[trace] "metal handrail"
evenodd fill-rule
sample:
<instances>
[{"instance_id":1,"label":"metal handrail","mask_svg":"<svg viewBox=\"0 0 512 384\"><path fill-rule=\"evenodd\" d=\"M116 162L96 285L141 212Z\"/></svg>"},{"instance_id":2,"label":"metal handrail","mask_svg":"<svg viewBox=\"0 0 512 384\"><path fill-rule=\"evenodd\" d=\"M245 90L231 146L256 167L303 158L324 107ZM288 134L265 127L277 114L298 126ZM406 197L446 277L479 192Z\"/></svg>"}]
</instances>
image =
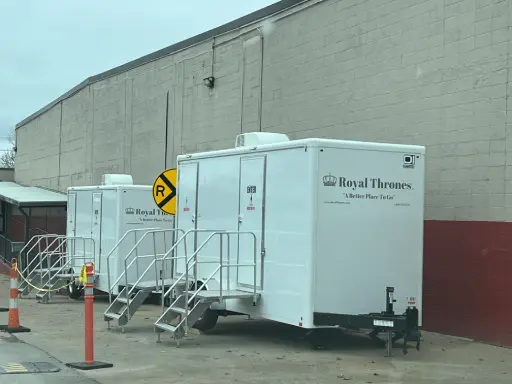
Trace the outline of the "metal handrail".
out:
<instances>
[{"instance_id":1,"label":"metal handrail","mask_svg":"<svg viewBox=\"0 0 512 384\"><path fill-rule=\"evenodd\" d=\"M23 269L22 273L24 276L26 272L28 277L31 271L30 270L30 266L35 262L33 261L39 260L39 263L36 263L36 267L33 268L36 269L38 265L40 270L41 268L42 270L42 263L43 259L41 258L41 254L47 251L54 243L60 239L64 238L66 236L56 235L42 235L34 245L27 252L27 254L33 250L35 246L40 244L40 241L44 238L46 238L55 237L51 243L47 245L45 249L42 251L38 252L38 253L29 263L28 260L28 255L26 260L27 264L25 268Z\"/></svg>"},{"instance_id":2,"label":"metal handrail","mask_svg":"<svg viewBox=\"0 0 512 384\"><path fill-rule=\"evenodd\" d=\"M35 246L37 246L42 238L46 238L58 236L60 235L51 234L53 235L37 235L33 237L31 237L29 241L23 246L19 253L19 255L18 260L20 265L23 265L22 260L21 258L23 253L25 252L26 256L25 260L26 262L26 266L23 270L22 272L26 271L29 264L28 259L28 254L33 250ZM27 252L26 249L34 239L38 239L37 240Z\"/></svg>"},{"instance_id":3,"label":"metal handrail","mask_svg":"<svg viewBox=\"0 0 512 384\"><path fill-rule=\"evenodd\" d=\"M106 258L107 268L107 282L109 289L109 302L111 305L112 301L112 290L113 288L110 283L111 283L110 274L110 258L115 250L117 249L127 236L130 233L134 233L136 234L136 232L154 230L159 229L157 228L139 228L137 229L132 229L127 231L117 242L112 249L108 254ZM135 236L135 242L137 243L136 235Z\"/></svg>"},{"instance_id":4,"label":"metal handrail","mask_svg":"<svg viewBox=\"0 0 512 384\"><path fill-rule=\"evenodd\" d=\"M28 257L29 253L33 251L36 246L40 246L40 244L41 240L50 238L54 238L56 239L60 237L61 235L52 234L50 235L38 235L31 238L28 243L24 246L20 252L20 257L23 252L25 252L26 257L25 259L27 268L29 264L28 260ZM33 239L37 239L37 241L26 251L25 249L30 243ZM32 261L37 258L38 255L35 256L37 257L32 260ZM28 268L23 269L25 270Z\"/></svg>"},{"instance_id":5,"label":"metal handrail","mask_svg":"<svg viewBox=\"0 0 512 384\"><path fill-rule=\"evenodd\" d=\"M40 281L41 287L43 284L43 278L48 274L52 275L51 274L51 267L50 269L51 261L51 257L55 255L56 251L60 249L62 246L63 242L59 241L62 239L58 236L45 250L39 253L39 271ZM47 251L49 247L51 247L56 240L58 244L58 245L55 249L48 253ZM42 274L43 266L43 261L46 261L48 267L46 273ZM61 257L62 259L62 254L59 258L59 261Z\"/></svg>"},{"instance_id":6,"label":"metal handrail","mask_svg":"<svg viewBox=\"0 0 512 384\"><path fill-rule=\"evenodd\" d=\"M13 245L16 244L21 244L25 245L25 243L21 242L14 241L10 239L5 236L0 234L0 238L4 243L4 248L3 250L5 254L0 255L0 258L2 258L6 261L11 261L12 257L11 258L11 254L13 251ZM10 251L6 251L8 246L9 246Z\"/></svg>"},{"instance_id":7,"label":"metal handrail","mask_svg":"<svg viewBox=\"0 0 512 384\"><path fill-rule=\"evenodd\" d=\"M29 255L35 247L39 245L43 239L54 238L54 241L49 245L47 241L47 247L45 250L53 244L61 235L57 235L54 234L50 235L38 235L31 238L24 246L18 255L18 263L23 266L25 264L25 268L21 270L21 274L28 278L31 272L30 268L35 261L39 259L39 264L41 263L40 252L37 253L33 259L29 262L28 259ZM24 251L25 253L25 259L26 263L22 263L22 256ZM36 240L32 246L26 252L26 250L34 240ZM37 262L35 267L34 265L34 271L37 267ZM41 270L42 266L39 267Z\"/></svg>"},{"instance_id":8,"label":"metal handrail","mask_svg":"<svg viewBox=\"0 0 512 384\"><path fill-rule=\"evenodd\" d=\"M56 271L54 275L59 274L63 269L67 265L72 261L83 259L86 260L88 259L86 253L86 240L91 240L92 244L92 260L95 261L95 241L93 238L78 236L63 236L62 238L64 241L53 251L46 256L47 261L49 266L46 272L40 274L40 281L41 287L43 284L43 279L48 273L52 277L51 270L54 265L60 263L62 259L68 256L67 248L67 244L69 240L74 240L76 244L76 240L83 240L83 256L77 257L74 253L68 257L64 264ZM61 248L66 243L66 251L61 252L62 254L57 261L52 266L50 257L55 254L56 250Z\"/></svg>"},{"instance_id":9,"label":"metal handrail","mask_svg":"<svg viewBox=\"0 0 512 384\"><path fill-rule=\"evenodd\" d=\"M125 270L115 281L109 288L111 292L114 288L120 281L125 274L127 270L128 269L132 266L135 261L135 259L134 259L129 263L131 264L126 265L126 261L133 252L135 249L142 241L148 233L152 233L154 231L147 231L132 248L125 258L124 260ZM156 230L157 232L176 231L175 229L169 230L171 229L166 229L164 230ZM140 257L140 254L139 256L136 257Z\"/></svg>"},{"instance_id":10,"label":"metal handrail","mask_svg":"<svg viewBox=\"0 0 512 384\"><path fill-rule=\"evenodd\" d=\"M162 296L161 300L162 306L162 311L164 306L163 304L166 297L168 296L181 280L184 276L186 272L183 272L179 278L177 278L175 282L165 291L162 288ZM189 229L184 235L181 239L179 239L176 243L168 252L169 253L190 233L216 232L223 232L223 230L216 230L194 229ZM185 258L187 266L189 262L196 254L197 250L188 260L186 255L183 257L173 257L168 260L177 260ZM185 255L186 253L186 249L185 247ZM207 240L211 239L209 237ZM186 243L185 243L184 243L186 248ZM196 282L197 285L197 279Z\"/></svg>"},{"instance_id":11,"label":"metal handrail","mask_svg":"<svg viewBox=\"0 0 512 384\"><path fill-rule=\"evenodd\" d=\"M28 242L24 245L20 251L20 254L25 251L25 248L27 248L31 242L33 240L40 237L45 236L47 235L37 235L32 237L31 237Z\"/></svg>"},{"instance_id":12,"label":"metal handrail","mask_svg":"<svg viewBox=\"0 0 512 384\"><path fill-rule=\"evenodd\" d=\"M223 262L223 257L222 236L227 235L229 244L229 237L232 233L237 235L246 234L252 235L254 240L254 246L253 250L254 254L254 262L252 265L254 268L253 294L256 298L256 285L257 273L256 269L257 265L257 240L256 236L253 232L245 231L225 231L221 232L216 232L208 237L193 255L195 257L194 264L209 263L205 261L198 261L197 256L199 250L203 248L215 235L220 234L220 249L219 262L220 264L208 278L203 282L203 286L207 284L220 269L219 290L219 295L221 303L223 299L223 291L222 282L223 278L222 273L224 267ZM188 315L188 308L191 301L193 301L200 291L197 286L197 270L194 274L195 282L195 291L191 297L187 300L188 294L188 288L185 293L186 297L185 316L185 328L189 327L187 321ZM188 272L187 274L187 286L188 284ZM231 267L236 266L231 264L229 266ZM188 265L187 267L187 273L188 271Z\"/></svg>"},{"instance_id":13,"label":"metal handrail","mask_svg":"<svg viewBox=\"0 0 512 384\"><path fill-rule=\"evenodd\" d=\"M78 256L74 255L71 257L67 258L63 265L57 270L53 276L60 274L65 267L73 261L83 259L85 265L85 262L88 258L86 254L85 247L85 240L91 240L92 244L92 257L91 257L94 262L95 258L95 241L93 238L79 237L70 237L66 238L64 243L66 243L66 249L67 247L67 240L71 239L75 240L80 239L84 241L83 255ZM67 252L63 252L63 255L59 257L59 259L50 267L53 268L57 264L63 260L67 254ZM72 270L71 278L74 276L74 270ZM51 280L51 276L49 280Z\"/></svg>"},{"instance_id":14,"label":"metal handrail","mask_svg":"<svg viewBox=\"0 0 512 384\"><path fill-rule=\"evenodd\" d=\"M185 233L183 229L163 229L161 230L148 231L144 234L136 245L132 249L129 254L125 257L124 262L125 269L123 273L125 278L126 304L127 310L127 314L128 320L130 317L130 296L142 279L153 265L155 266L155 287L158 287L158 271L157 267L156 262L162 260L162 264L165 260L165 258L157 259L155 233L165 233L169 232L173 233L177 232L181 232ZM133 284L131 289L128 288L128 270L131 265L141 256L137 255L133 261L127 266L126 261L133 251L149 232L153 234L154 259L148 266L144 272L140 275L137 281ZM171 249L171 250L176 247L176 243ZM121 275L119 278L123 277ZM167 253L162 255L166 255Z\"/></svg>"},{"instance_id":15,"label":"metal handrail","mask_svg":"<svg viewBox=\"0 0 512 384\"><path fill-rule=\"evenodd\" d=\"M162 292L162 308L163 306L164 300L167 296L176 286L181 279L185 276L185 286L186 284L185 293L185 299L186 303L185 314L185 319L187 316L188 302L189 278L188 280L189 263L206 244L217 232L213 231L207 238L188 259L185 260L185 271L181 275L171 286L166 293ZM193 232L197 233L198 231L205 232L209 230L202 230L192 229L187 231L183 238L190 233ZM197 290L197 279L196 277L195 289ZM191 266L196 265L195 261Z\"/></svg>"},{"instance_id":16,"label":"metal handrail","mask_svg":"<svg viewBox=\"0 0 512 384\"><path fill-rule=\"evenodd\" d=\"M158 272L156 264L157 258L160 254L157 254L156 249L156 244L155 233L164 233L164 237L166 233L174 233L179 231L184 232L182 229L162 229L150 230L148 229L143 235L136 243L129 252L124 259L124 271L118 277L115 281L109 288L109 295L111 295L111 292L114 288L121 280L124 275L125 281L126 303L127 311L127 315L130 319L130 312L129 308L130 300L130 296L134 288L141 280L144 277L151 266L155 265L155 287L158 287ZM131 289L129 289L128 284L128 270L136 261L138 266L138 258L153 256L154 259L138 279ZM140 255L136 254L135 258L127 265L127 261L134 251L149 233L153 234L154 255Z\"/></svg>"},{"instance_id":17,"label":"metal handrail","mask_svg":"<svg viewBox=\"0 0 512 384\"><path fill-rule=\"evenodd\" d=\"M184 317L185 325L186 330L188 326L188 320L189 304L193 301L200 291L197 286L197 270L194 272L193 277L195 281L195 291L190 298L188 297L189 285L189 273L190 268L198 264L205 263L217 263L212 261L198 261L197 256L200 250L216 235L220 235L220 245L219 264L206 280L203 282L203 286L207 284L213 277L216 273L220 271L220 278L219 295L221 303L223 299L223 279L222 272L224 267L254 266L254 279L253 292L254 298L256 297L257 263L257 240L256 236L253 232L245 231L215 231L209 235L206 239L188 259L186 259L186 266L185 271L165 293L165 295L162 290L162 302L182 278L185 274L185 282L186 286L185 295L185 313ZM223 260L223 235L228 236L228 251L229 253L230 235L234 234L239 235L247 234L252 235L254 242L253 252L254 254L254 262L251 264L230 264L229 259L228 260L228 265L224 265ZM190 230L187 232L206 232L211 230ZM163 313L157 321L160 321L164 315Z\"/></svg>"}]
</instances>

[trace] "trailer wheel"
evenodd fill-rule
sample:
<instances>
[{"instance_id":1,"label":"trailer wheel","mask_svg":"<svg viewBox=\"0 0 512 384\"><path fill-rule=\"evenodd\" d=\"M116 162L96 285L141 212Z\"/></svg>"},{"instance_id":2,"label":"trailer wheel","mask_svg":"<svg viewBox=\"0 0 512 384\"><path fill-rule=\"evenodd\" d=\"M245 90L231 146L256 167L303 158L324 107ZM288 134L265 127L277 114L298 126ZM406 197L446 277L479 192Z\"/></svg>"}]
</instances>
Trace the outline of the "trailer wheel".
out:
<instances>
[{"instance_id":1,"label":"trailer wheel","mask_svg":"<svg viewBox=\"0 0 512 384\"><path fill-rule=\"evenodd\" d=\"M218 320L218 313L208 308L204 313L201 318L198 319L194 325L193 328L197 329L201 331L206 331L210 330L214 328Z\"/></svg>"},{"instance_id":2,"label":"trailer wheel","mask_svg":"<svg viewBox=\"0 0 512 384\"><path fill-rule=\"evenodd\" d=\"M200 318L194 323L193 328L197 329L201 331L206 331L210 330L214 328L218 320L218 313L208 308ZM206 290L206 286L199 280L197 283L199 289ZM192 291L195 290L195 284L192 284L191 289ZM189 305L191 309L195 304L195 299L194 302Z\"/></svg>"},{"instance_id":3,"label":"trailer wheel","mask_svg":"<svg viewBox=\"0 0 512 384\"><path fill-rule=\"evenodd\" d=\"M72 279L74 280L68 280L67 283L67 292L69 297L74 300L78 300L81 297L82 293L82 287L76 283L76 280ZM70 271L71 275L74 271Z\"/></svg>"}]
</instances>

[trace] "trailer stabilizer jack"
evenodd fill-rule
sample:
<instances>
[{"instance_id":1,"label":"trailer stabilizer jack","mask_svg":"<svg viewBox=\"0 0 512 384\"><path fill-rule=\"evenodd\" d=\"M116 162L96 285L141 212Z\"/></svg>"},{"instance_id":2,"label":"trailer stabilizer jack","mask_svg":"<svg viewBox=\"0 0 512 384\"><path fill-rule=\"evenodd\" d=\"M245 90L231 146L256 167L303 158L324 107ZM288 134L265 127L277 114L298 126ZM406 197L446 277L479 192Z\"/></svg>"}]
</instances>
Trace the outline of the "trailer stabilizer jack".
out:
<instances>
[{"instance_id":1,"label":"trailer stabilizer jack","mask_svg":"<svg viewBox=\"0 0 512 384\"><path fill-rule=\"evenodd\" d=\"M418 318L419 314L417 308L412 307L407 309L405 313L406 325L404 340L404 344L403 351L404 355L407 354L407 341L416 341L416 350L419 351L420 349L421 337L421 333L418 326Z\"/></svg>"}]
</instances>

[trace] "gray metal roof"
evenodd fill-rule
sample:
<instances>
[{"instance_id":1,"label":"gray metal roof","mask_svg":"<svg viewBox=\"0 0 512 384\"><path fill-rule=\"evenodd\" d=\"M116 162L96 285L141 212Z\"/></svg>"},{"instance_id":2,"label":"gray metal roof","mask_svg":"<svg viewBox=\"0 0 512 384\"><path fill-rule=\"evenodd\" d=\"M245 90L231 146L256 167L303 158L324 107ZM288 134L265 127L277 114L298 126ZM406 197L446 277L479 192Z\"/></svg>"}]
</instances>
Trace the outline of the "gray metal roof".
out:
<instances>
[{"instance_id":1,"label":"gray metal roof","mask_svg":"<svg viewBox=\"0 0 512 384\"><path fill-rule=\"evenodd\" d=\"M125 72L145 64L170 55L175 52L197 44L222 34L242 27L256 21L304 2L308 0L283 0L247 15L223 25L167 47L124 64L94 76L90 77L53 101L17 124L16 129L35 119L62 101L70 97L91 84Z\"/></svg>"},{"instance_id":2,"label":"gray metal roof","mask_svg":"<svg viewBox=\"0 0 512 384\"><path fill-rule=\"evenodd\" d=\"M41 188L25 186L11 182L0 182L0 200L21 207L65 207L67 204L67 195L62 193L56 192Z\"/></svg>"}]
</instances>

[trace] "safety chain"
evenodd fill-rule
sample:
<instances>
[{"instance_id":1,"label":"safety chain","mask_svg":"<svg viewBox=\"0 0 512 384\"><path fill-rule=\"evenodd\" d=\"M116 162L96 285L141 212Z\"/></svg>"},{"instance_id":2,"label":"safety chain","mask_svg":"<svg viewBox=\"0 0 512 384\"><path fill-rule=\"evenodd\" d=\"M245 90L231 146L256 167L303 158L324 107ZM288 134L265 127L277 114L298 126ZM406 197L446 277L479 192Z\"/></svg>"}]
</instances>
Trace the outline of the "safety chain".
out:
<instances>
[{"instance_id":1,"label":"safety chain","mask_svg":"<svg viewBox=\"0 0 512 384\"><path fill-rule=\"evenodd\" d=\"M17 265L13 265L16 271L23 281L28 285L35 289L36 289L41 292L56 292L74 284L74 281L72 281L68 284L64 285L61 287L53 289L47 289L35 286L24 277L17 267Z\"/></svg>"}]
</instances>

